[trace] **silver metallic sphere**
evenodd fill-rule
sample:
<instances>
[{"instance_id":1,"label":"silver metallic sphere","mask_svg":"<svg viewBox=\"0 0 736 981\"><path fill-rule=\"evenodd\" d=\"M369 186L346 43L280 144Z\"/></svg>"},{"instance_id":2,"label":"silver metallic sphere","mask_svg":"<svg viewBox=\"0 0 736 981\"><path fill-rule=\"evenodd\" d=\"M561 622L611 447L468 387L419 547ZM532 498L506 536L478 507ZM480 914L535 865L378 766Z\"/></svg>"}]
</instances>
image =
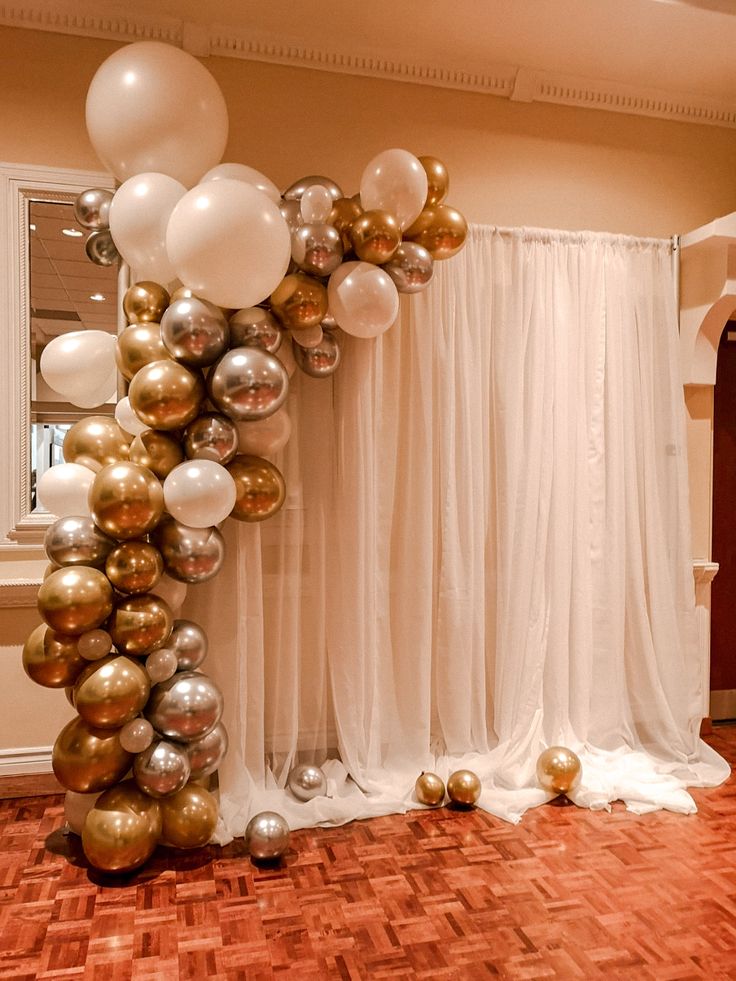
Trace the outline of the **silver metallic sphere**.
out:
<instances>
[{"instance_id":1,"label":"silver metallic sphere","mask_svg":"<svg viewBox=\"0 0 736 981\"><path fill-rule=\"evenodd\" d=\"M315 797L325 795L327 787L327 781L324 773L320 767L310 764L300 764L293 768L289 774L287 782L287 786L297 799L304 802L308 801Z\"/></svg>"},{"instance_id":2,"label":"silver metallic sphere","mask_svg":"<svg viewBox=\"0 0 736 981\"><path fill-rule=\"evenodd\" d=\"M286 820L276 812L266 811L257 814L250 820L245 830L245 843L252 858L262 861L272 860L281 857L288 848L290 831Z\"/></svg>"},{"instance_id":3,"label":"silver metallic sphere","mask_svg":"<svg viewBox=\"0 0 736 981\"><path fill-rule=\"evenodd\" d=\"M198 667L205 659L208 648L208 641L204 629L195 622L184 619L176 619L174 623L172 632L167 642L167 649L172 650L177 655L179 671L191 671Z\"/></svg>"},{"instance_id":4,"label":"silver metallic sphere","mask_svg":"<svg viewBox=\"0 0 736 981\"><path fill-rule=\"evenodd\" d=\"M310 175L297 180L284 191L282 196L285 201L300 201L305 191L310 187L316 185L320 185L326 187L335 202L344 196L342 189L331 179L327 177Z\"/></svg>"},{"instance_id":5,"label":"silver metallic sphere","mask_svg":"<svg viewBox=\"0 0 736 981\"><path fill-rule=\"evenodd\" d=\"M153 687L144 714L157 731L168 737L186 742L199 738L214 728L221 718L223 707L223 697L219 689L209 677L201 673L189 671L175 674L172 678Z\"/></svg>"},{"instance_id":6,"label":"silver metallic sphere","mask_svg":"<svg viewBox=\"0 0 736 981\"><path fill-rule=\"evenodd\" d=\"M140 789L150 796L157 798L170 796L183 788L189 779L191 768L186 751L183 747L164 740L154 740L147 749L136 755L133 765L133 775Z\"/></svg>"},{"instance_id":7,"label":"silver metallic sphere","mask_svg":"<svg viewBox=\"0 0 736 981\"><path fill-rule=\"evenodd\" d=\"M292 259L303 272L318 276L329 276L342 262L344 252L340 234L334 226L323 223L311 223L302 225L292 233L291 239Z\"/></svg>"},{"instance_id":8,"label":"silver metallic sphere","mask_svg":"<svg viewBox=\"0 0 736 981\"><path fill-rule=\"evenodd\" d=\"M162 555L166 574L180 582L191 583L199 583L207 581L217 574L223 564L225 553L225 543L222 535L216 527L194 528L182 524L168 515L162 519L152 534L151 539Z\"/></svg>"},{"instance_id":9,"label":"silver metallic sphere","mask_svg":"<svg viewBox=\"0 0 736 981\"><path fill-rule=\"evenodd\" d=\"M94 263L100 266L108 267L114 265L120 257L109 230L102 228L91 232L86 241L85 246L85 250L88 258Z\"/></svg>"},{"instance_id":10,"label":"silver metallic sphere","mask_svg":"<svg viewBox=\"0 0 736 981\"><path fill-rule=\"evenodd\" d=\"M237 311L230 319L230 344L231 348L255 345L261 347L271 354L276 354L281 344L284 334L273 314L268 310L258 307L250 307Z\"/></svg>"},{"instance_id":11,"label":"silver metallic sphere","mask_svg":"<svg viewBox=\"0 0 736 981\"><path fill-rule=\"evenodd\" d=\"M285 401L288 394L288 374L280 360L261 348L252 346L232 349L224 355L211 371L207 380L209 397L216 408L235 421L254 421L272 415Z\"/></svg>"},{"instance_id":12,"label":"silver metallic sphere","mask_svg":"<svg viewBox=\"0 0 736 981\"><path fill-rule=\"evenodd\" d=\"M291 234L303 223L303 219L299 200L283 200L279 205L279 209L289 229Z\"/></svg>"},{"instance_id":13,"label":"silver metallic sphere","mask_svg":"<svg viewBox=\"0 0 736 981\"><path fill-rule=\"evenodd\" d=\"M389 263L385 263L382 267L390 277L400 293L416 293L426 288L432 280L434 272L434 261L427 249L417 243L405 241L400 244Z\"/></svg>"},{"instance_id":14,"label":"silver metallic sphere","mask_svg":"<svg viewBox=\"0 0 736 981\"><path fill-rule=\"evenodd\" d=\"M227 321L220 308L205 300L193 296L175 299L165 311L160 323L161 337L167 349L175 359L190 367L203 367L213 364L228 347L229 337L229 329Z\"/></svg>"},{"instance_id":15,"label":"silver metallic sphere","mask_svg":"<svg viewBox=\"0 0 736 981\"><path fill-rule=\"evenodd\" d=\"M74 202L74 212L77 222L85 228L92 230L109 228L109 212L114 193L110 189L92 188L81 193Z\"/></svg>"},{"instance_id":16,"label":"silver metallic sphere","mask_svg":"<svg viewBox=\"0 0 736 981\"><path fill-rule=\"evenodd\" d=\"M102 568L108 555L117 543L98 529L90 517L76 516L68 516L57 519L46 531L44 545L49 560L59 566L67 566L82 565Z\"/></svg>"},{"instance_id":17,"label":"silver metallic sphere","mask_svg":"<svg viewBox=\"0 0 736 981\"><path fill-rule=\"evenodd\" d=\"M238 434L235 424L221 413L204 413L188 425L185 431L183 443L187 458L210 460L225 465L233 459L238 450Z\"/></svg>"},{"instance_id":18,"label":"silver metallic sphere","mask_svg":"<svg viewBox=\"0 0 736 981\"><path fill-rule=\"evenodd\" d=\"M215 771L226 754L228 747L228 736L224 725L220 722L208 733L199 739L189 742L186 746L186 750L191 766L191 779L197 779L207 776Z\"/></svg>"},{"instance_id":19,"label":"silver metallic sphere","mask_svg":"<svg viewBox=\"0 0 736 981\"><path fill-rule=\"evenodd\" d=\"M339 365L341 356L340 348L334 335L331 331L323 329L323 335L321 341L315 347L303 348L295 339L292 346L294 358L299 368L308 375L315 378L323 378L333 374Z\"/></svg>"}]
</instances>

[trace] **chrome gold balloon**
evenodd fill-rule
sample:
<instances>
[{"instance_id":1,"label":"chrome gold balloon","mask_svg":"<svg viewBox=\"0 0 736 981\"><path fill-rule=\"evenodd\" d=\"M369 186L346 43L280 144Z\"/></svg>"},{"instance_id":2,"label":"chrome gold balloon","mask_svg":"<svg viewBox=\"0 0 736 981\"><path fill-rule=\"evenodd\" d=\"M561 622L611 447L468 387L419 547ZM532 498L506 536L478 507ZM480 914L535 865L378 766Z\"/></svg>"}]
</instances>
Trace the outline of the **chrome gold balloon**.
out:
<instances>
[{"instance_id":1,"label":"chrome gold balloon","mask_svg":"<svg viewBox=\"0 0 736 981\"><path fill-rule=\"evenodd\" d=\"M416 293L426 288L432 280L434 272L434 261L427 249L415 242L405 241L398 248L391 260L383 266L384 271L389 275L400 293Z\"/></svg>"},{"instance_id":2,"label":"chrome gold balloon","mask_svg":"<svg viewBox=\"0 0 736 981\"><path fill-rule=\"evenodd\" d=\"M167 681L154 686L144 714L156 730L166 736L182 742L198 739L215 727L220 720L223 709L223 697L217 685L206 675L195 672L180 672Z\"/></svg>"},{"instance_id":3,"label":"chrome gold balloon","mask_svg":"<svg viewBox=\"0 0 736 981\"><path fill-rule=\"evenodd\" d=\"M147 749L136 756L133 766L134 778L140 789L152 797L160 798L175 794L186 785L190 774L190 764L184 747L172 742L160 739L154 741Z\"/></svg>"},{"instance_id":4,"label":"chrome gold balloon","mask_svg":"<svg viewBox=\"0 0 736 981\"><path fill-rule=\"evenodd\" d=\"M134 757L120 746L117 730L91 727L81 717L76 717L63 728L56 741L52 753L52 768L59 782L67 789L80 793L90 793L104 790L118 782L128 770Z\"/></svg>"},{"instance_id":5,"label":"chrome gold balloon","mask_svg":"<svg viewBox=\"0 0 736 981\"><path fill-rule=\"evenodd\" d=\"M353 221L350 233L352 247L359 259L377 264L382 264L389 261L395 253L401 242L401 227L395 217L386 211L376 209L365 212Z\"/></svg>"},{"instance_id":6,"label":"chrome gold balloon","mask_svg":"<svg viewBox=\"0 0 736 981\"><path fill-rule=\"evenodd\" d=\"M292 258L301 271L314 276L328 276L339 266L343 259L344 247L340 233L333 225L325 223L304 223L292 233Z\"/></svg>"},{"instance_id":7,"label":"chrome gold balloon","mask_svg":"<svg viewBox=\"0 0 736 981\"><path fill-rule=\"evenodd\" d=\"M323 329L320 341L314 346L305 348L294 338L292 348L295 362L301 370L311 377L318 378L327 377L335 372L340 364L341 356L341 350L333 332Z\"/></svg>"},{"instance_id":8,"label":"chrome gold balloon","mask_svg":"<svg viewBox=\"0 0 736 981\"><path fill-rule=\"evenodd\" d=\"M286 400L288 393L288 372L278 358L259 347L248 346L229 350L211 370L207 380L207 385L210 399L217 409L234 421L253 421L264 418L276 412Z\"/></svg>"},{"instance_id":9,"label":"chrome gold balloon","mask_svg":"<svg viewBox=\"0 0 736 981\"><path fill-rule=\"evenodd\" d=\"M128 657L116 653L88 665L78 678L75 685L74 702L77 712L91 726L105 729L121 727L138 715L146 703L150 690L150 683L147 673L139 663Z\"/></svg>"},{"instance_id":10,"label":"chrome gold balloon","mask_svg":"<svg viewBox=\"0 0 736 981\"><path fill-rule=\"evenodd\" d=\"M263 458L247 455L237 455L227 468L236 483L236 503L230 515L240 521L253 522L267 519L280 509L285 499L285 483L282 475L276 466Z\"/></svg>"},{"instance_id":11,"label":"chrome gold balloon","mask_svg":"<svg viewBox=\"0 0 736 981\"><path fill-rule=\"evenodd\" d=\"M452 773L447 782L447 793L453 803L466 807L473 806L477 801L481 792L481 781L475 773L465 768Z\"/></svg>"},{"instance_id":12,"label":"chrome gold balloon","mask_svg":"<svg viewBox=\"0 0 736 981\"><path fill-rule=\"evenodd\" d=\"M152 537L162 556L166 574L177 581L188 583L197 583L206 581L216 575L224 562L225 548L223 536L216 527L194 528L182 524L167 515L155 530Z\"/></svg>"},{"instance_id":13,"label":"chrome gold balloon","mask_svg":"<svg viewBox=\"0 0 736 981\"><path fill-rule=\"evenodd\" d=\"M151 281L142 281L132 285L127 289L123 299L123 309L129 322L152 322L159 323L170 302L169 294L163 286Z\"/></svg>"},{"instance_id":14,"label":"chrome gold balloon","mask_svg":"<svg viewBox=\"0 0 736 981\"><path fill-rule=\"evenodd\" d=\"M115 544L114 540L103 534L95 525L90 517L70 516L57 519L47 530L44 539L44 544L47 556L56 568L80 565L102 567Z\"/></svg>"},{"instance_id":15,"label":"chrome gold balloon","mask_svg":"<svg viewBox=\"0 0 736 981\"><path fill-rule=\"evenodd\" d=\"M143 864L153 852L160 837L162 826L161 813L157 802L146 795L131 781L127 781L101 794L87 815L82 830L82 844L85 855L92 866L103 871L120 873L134 870Z\"/></svg>"},{"instance_id":16,"label":"chrome gold balloon","mask_svg":"<svg viewBox=\"0 0 736 981\"><path fill-rule=\"evenodd\" d=\"M113 538L127 540L141 537L153 529L160 519L163 512L163 491L160 482L149 469L133 462L123 462L107 466L97 474L90 488L89 501L92 517L99 528Z\"/></svg>"},{"instance_id":17,"label":"chrome gold balloon","mask_svg":"<svg viewBox=\"0 0 736 981\"><path fill-rule=\"evenodd\" d=\"M160 838L162 827L162 817L159 802L141 791L133 779L127 779L103 793L98 799L96 806L101 810L112 810L130 813L146 818L150 828L156 839Z\"/></svg>"},{"instance_id":18,"label":"chrome gold balloon","mask_svg":"<svg viewBox=\"0 0 736 981\"><path fill-rule=\"evenodd\" d=\"M130 446L130 460L147 468L162 481L184 458L184 453L178 440L172 435L152 429L148 429L134 438Z\"/></svg>"},{"instance_id":19,"label":"chrome gold balloon","mask_svg":"<svg viewBox=\"0 0 736 981\"><path fill-rule=\"evenodd\" d=\"M467 221L461 213L448 205L441 204L435 207L424 209L416 220L404 233L404 238L417 243L425 248L435 260L445 260L456 254L463 247L467 234Z\"/></svg>"},{"instance_id":20,"label":"chrome gold balloon","mask_svg":"<svg viewBox=\"0 0 736 981\"><path fill-rule=\"evenodd\" d=\"M571 750L562 746L553 746L543 751L538 758L536 766L536 773L539 784L548 793L557 795L570 793L576 789L580 782L582 775L582 766L579 757Z\"/></svg>"},{"instance_id":21,"label":"chrome gold balloon","mask_svg":"<svg viewBox=\"0 0 736 981\"><path fill-rule=\"evenodd\" d=\"M202 367L213 364L228 348L229 334L228 323L220 308L205 300L194 296L178 298L172 301L161 321L161 335L168 352L178 361L191 367Z\"/></svg>"},{"instance_id":22,"label":"chrome gold balloon","mask_svg":"<svg viewBox=\"0 0 736 981\"><path fill-rule=\"evenodd\" d=\"M207 844L215 830L218 814L217 800L205 788L192 784L187 784L178 792L161 800L160 805L163 825L161 839L163 844L177 848L188 849L201 847Z\"/></svg>"},{"instance_id":23,"label":"chrome gold balloon","mask_svg":"<svg viewBox=\"0 0 736 981\"><path fill-rule=\"evenodd\" d=\"M164 646L171 632L173 621L172 613L167 603L153 593L140 596L131 596L117 601L107 628L117 649L122 653L138 656L145 654Z\"/></svg>"},{"instance_id":24,"label":"chrome gold balloon","mask_svg":"<svg viewBox=\"0 0 736 981\"><path fill-rule=\"evenodd\" d=\"M107 578L101 571L85 566L76 566L60 569L50 575L41 585L37 599L38 610L47 624L57 632L75 636L100 626L107 618L112 610L113 590Z\"/></svg>"},{"instance_id":25,"label":"chrome gold balloon","mask_svg":"<svg viewBox=\"0 0 736 981\"><path fill-rule=\"evenodd\" d=\"M153 590L163 574L163 559L157 548L144 541L133 540L118 544L109 554L105 566L105 573L114 587L121 592L136 595L146 593Z\"/></svg>"},{"instance_id":26,"label":"chrome gold balloon","mask_svg":"<svg viewBox=\"0 0 736 981\"><path fill-rule=\"evenodd\" d=\"M415 794L418 802L427 806L436 806L440 804L444 801L445 793L445 785L439 776L431 772L422 772L415 782Z\"/></svg>"},{"instance_id":27,"label":"chrome gold balloon","mask_svg":"<svg viewBox=\"0 0 736 981\"><path fill-rule=\"evenodd\" d=\"M132 407L138 418L152 429L169 430L184 427L198 415L205 396L204 384L200 371L171 360L159 360L143 366L132 379L128 396Z\"/></svg>"},{"instance_id":28,"label":"chrome gold balloon","mask_svg":"<svg viewBox=\"0 0 736 981\"><path fill-rule=\"evenodd\" d=\"M449 190L449 176L446 166L438 159L431 156L420 156L418 158L427 176L428 184L428 190L425 208L437 206L443 202Z\"/></svg>"},{"instance_id":29,"label":"chrome gold balloon","mask_svg":"<svg viewBox=\"0 0 736 981\"><path fill-rule=\"evenodd\" d=\"M296 331L319 325L327 312L327 291L323 284L314 278L301 273L293 273L286 276L271 295L270 300L272 311L284 327Z\"/></svg>"},{"instance_id":30,"label":"chrome gold balloon","mask_svg":"<svg viewBox=\"0 0 736 981\"><path fill-rule=\"evenodd\" d=\"M22 655L23 668L28 676L39 685L49 688L63 688L73 685L88 663L80 654L77 647L78 637L58 633L44 624L40 624L31 632L24 645Z\"/></svg>"},{"instance_id":31,"label":"chrome gold balloon","mask_svg":"<svg viewBox=\"0 0 736 981\"><path fill-rule=\"evenodd\" d=\"M234 348L253 345L261 347L271 354L276 354L281 344L284 335L276 319L270 311L260 307L249 307L237 311L230 319L230 347Z\"/></svg>"},{"instance_id":32,"label":"chrome gold balloon","mask_svg":"<svg viewBox=\"0 0 736 981\"><path fill-rule=\"evenodd\" d=\"M160 324L154 321L131 324L117 338L116 361L119 372L123 375L126 380L130 381L143 366L155 361L171 359L171 355L162 341Z\"/></svg>"},{"instance_id":33,"label":"chrome gold balloon","mask_svg":"<svg viewBox=\"0 0 736 981\"><path fill-rule=\"evenodd\" d=\"M80 420L70 427L65 436L62 450L65 462L82 465L96 472L106 465L123 460L127 460L129 455L129 438L111 416L93 415Z\"/></svg>"},{"instance_id":34,"label":"chrome gold balloon","mask_svg":"<svg viewBox=\"0 0 736 981\"><path fill-rule=\"evenodd\" d=\"M348 251L352 246L351 239L351 228L356 219L364 212L360 203L352 198L340 198L334 204L328 220L329 224L333 225L340 234L344 250Z\"/></svg>"},{"instance_id":35,"label":"chrome gold balloon","mask_svg":"<svg viewBox=\"0 0 736 981\"><path fill-rule=\"evenodd\" d=\"M189 459L199 459L210 460L225 465L230 462L237 453L238 445L238 433L235 424L223 414L215 413L204 413L188 425L185 431L183 442L186 455Z\"/></svg>"}]
</instances>

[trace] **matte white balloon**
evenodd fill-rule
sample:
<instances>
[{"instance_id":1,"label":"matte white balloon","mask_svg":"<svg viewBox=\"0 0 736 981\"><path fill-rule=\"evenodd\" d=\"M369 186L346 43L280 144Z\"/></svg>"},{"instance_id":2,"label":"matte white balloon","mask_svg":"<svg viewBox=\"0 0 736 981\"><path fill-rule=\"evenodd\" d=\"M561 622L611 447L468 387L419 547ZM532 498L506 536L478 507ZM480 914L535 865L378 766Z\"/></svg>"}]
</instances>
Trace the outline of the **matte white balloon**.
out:
<instances>
[{"instance_id":1,"label":"matte white balloon","mask_svg":"<svg viewBox=\"0 0 736 981\"><path fill-rule=\"evenodd\" d=\"M395 284L384 271L371 263L363 262L348 262L342 264L331 277L328 286L328 301L330 313L345 332L357 337L366 338L377 336L392 326L399 314L399 296Z\"/></svg>"},{"instance_id":2,"label":"matte white balloon","mask_svg":"<svg viewBox=\"0 0 736 981\"><path fill-rule=\"evenodd\" d=\"M93 807L101 793L78 793L74 791L66 791L64 805L64 813L67 824L73 833L81 836L87 814Z\"/></svg>"},{"instance_id":3,"label":"matte white balloon","mask_svg":"<svg viewBox=\"0 0 736 981\"><path fill-rule=\"evenodd\" d=\"M112 649L112 639L109 633L102 629L96 629L86 632L79 636L77 643L77 648L80 655L87 660L94 661L106 656Z\"/></svg>"},{"instance_id":4,"label":"matte white balloon","mask_svg":"<svg viewBox=\"0 0 736 981\"><path fill-rule=\"evenodd\" d=\"M239 453L263 457L272 456L285 446L291 434L291 420L286 410L282 408L275 413L261 420L237 424L239 447Z\"/></svg>"},{"instance_id":5,"label":"matte white balloon","mask_svg":"<svg viewBox=\"0 0 736 981\"><path fill-rule=\"evenodd\" d=\"M148 424L142 422L138 417L130 404L128 396L124 396L117 404L115 410L115 419L119 426L127 433L133 436L137 436L151 428Z\"/></svg>"},{"instance_id":6,"label":"matte white balloon","mask_svg":"<svg viewBox=\"0 0 736 981\"><path fill-rule=\"evenodd\" d=\"M174 468L165 479L163 486L165 509L178 521L192 528L203 528L215 525L226 518L231 512L236 500L236 485L230 473L217 462L206 460L187 460Z\"/></svg>"},{"instance_id":7,"label":"matte white balloon","mask_svg":"<svg viewBox=\"0 0 736 981\"><path fill-rule=\"evenodd\" d=\"M170 216L175 206L187 191L183 184L165 174L149 172L133 176L123 183L114 196L109 213L111 233L118 251L135 272L136 279L164 283L170 282L176 275L166 252L166 233Z\"/></svg>"},{"instance_id":8,"label":"matte white balloon","mask_svg":"<svg viewBox=\"0 0 736 981\"><path fill-rule=\"evenodd\" d=\"M317 347L323 341L323 330L320 323L311 327L300 330L292 335L294 342L305 349Z\"/></svg>"},{"instance_id":9,"label":"matte white balloon","mask_svg":"<svg viewBox=\"0 0 736 981\"><path fill-rule=\"evenodd\" d=\"M275 184L266 176L254 168L240 163L221 163L210 170L201 178L200 183L204 183L208 181L226 179L240 180L255 187L278 205L281 200L281 194Z\"/></svg>"},{"instance_id":10,"label":"matte white balloon","mask_svg":"<svg viewBox=\"0 0 736 981\"><path fill-rule=\"evenodd\" d=\"M164 600L173 611L178 611L185 601L187 592L187 584L176 580L164 574L158 582L152 592L157 596Z\"/></svg>"},{"instance_id":11,"label":"matte white balloon","mask_svg":"<svg viewBox=\"0 0 736 981\"><path fill-rule=\"evenodd\" d=\"M300 208L303 221L307 223L319 223L326 222L332 210L334 202L330 192L324 185L316 184L306 189L301 197Z\"/></svg>"},{"instance_id":12,"label":"matte white balloon","mask_svg":"<svg viewBox=\"0 0 736 981\"><path fill-rule=\"evenodd\" d=\"M238 309L255 305L273 292L284 276L289 265L291 249L289 230L276 204L250 184L230 179L207 181L190 191L176 205L170 219L166 239L167 251L180 280L197 295L222 307Z\"/></svg>"},{"instance_id":13,"label":"matte white balloon","mask_svg":"<svg viewBox=\"0 0 736 981\"><path fill-rule=\"evenodd\" d=\"M41 354L40 363L41 374L49 386L66 400L79 407L90 408L108 401L116 393L117 373L115 360L116 336L101 330L81 330L59 335L48 343Z\"/></svg>"},{"instance_id":14,"label":"matte white balloon","mask_svg":"<svg viewBox=\"0 0 736 981\"><path fill-rule=\"evenodd\" d=\"M178 666L178 658L174 651L166 648L162 648L153 652L146 658L145 667L151 681L155 684L166 681L174 675Z\"/></svg>"},{"instance_id":15,"label":"matte white balloon","mask_svg":"<svg viewBox=\"0 0 736 981\"><path fill-rule=\"evenodd\" d=\"M137 753L145 751L153 743L154 731L150 722L143 718L136 718L123 725L120 731L119 738L121 746L126 752Z\"/></svg>"},{"instance_id":16,"label":"matte white balloon","mask_svg":"<svg viewBox=\"0 0 736 981\"><path fill-rule=\"evenodd\" d=\"M122 182L137 173L152 172L167 174L189 187L220 160L227 141L228 119L224 97L212 75L193 56L174 46L157 42L137 42L122 47L110 56L97 71L88 90L86 106L87 129L95 151L107 168Z\"/></svg>"},{"instance_id":17,"label":"matte white balloon","mask_svg":"<svg viewBox=\"0 0 736 981\"><path fill-rule=\"evenodd\" d=\"M372 159L366 167L361 178L360 189L360 200L364 210L380 209L388 212L395 216L403 230L412 224L422 211L427 198L428 184L427 174L417 157L405 150L394 148L383 151Z\"/></svg>"},{"instance_id":18,"label":"matte white balloon","mask_svg":"<svg viewBox=\"0 0 736 981\"><path fill-rule=\"evenodd\" d=\"M46 510L60 518L68 516L85 516L89 514L88 493L95 476L94 472L85 467L75 463L63 463L52 466L41 475L36 488L37 498Z\"/></svg>"}]
</instances>

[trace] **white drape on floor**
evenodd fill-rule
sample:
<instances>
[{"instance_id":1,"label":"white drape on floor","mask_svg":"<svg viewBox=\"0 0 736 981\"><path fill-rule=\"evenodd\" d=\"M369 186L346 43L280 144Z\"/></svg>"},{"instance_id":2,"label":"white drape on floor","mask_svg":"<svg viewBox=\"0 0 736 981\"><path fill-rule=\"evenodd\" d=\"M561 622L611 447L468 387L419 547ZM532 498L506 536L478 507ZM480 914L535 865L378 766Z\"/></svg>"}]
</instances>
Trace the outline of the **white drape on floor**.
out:
<instances>
[{"instance_id":1,"label":"white drape on floor","mask_svg":"<svg viewBox=\"0 0 736 981\"><path fill-rule=\"evenodd\" d=\"M344 337L344 362L331 381L295 375L290 396L293 437L277 463L284 469L289 496L283 512L259 526L227 522L227 566L213 582L190 589L185 614L205 625L212 643L205 669L223 686L231 750L220 772L222 817L217 840L241 834L250 815L268 807L283 813L292 827L343 821L412 808L414 778L425 767L442 774L469 765L484 782L480 806L509 821L548 798L535 783L535 759L544 746L563 743L580 754L585 772L575 803L599 808L620 797L637 812L663 807L687 813L696 809L686 785L716 785L728 775L728 766L698 738L702 697L695 629L682 397L670 243L608 235L473 227L465 251L438 266L433 286L403 303L400 323L374 342ZM330 796L299 804L284 787L289 768L303 759L325 764Z\"/></svg>"}]
</instances>

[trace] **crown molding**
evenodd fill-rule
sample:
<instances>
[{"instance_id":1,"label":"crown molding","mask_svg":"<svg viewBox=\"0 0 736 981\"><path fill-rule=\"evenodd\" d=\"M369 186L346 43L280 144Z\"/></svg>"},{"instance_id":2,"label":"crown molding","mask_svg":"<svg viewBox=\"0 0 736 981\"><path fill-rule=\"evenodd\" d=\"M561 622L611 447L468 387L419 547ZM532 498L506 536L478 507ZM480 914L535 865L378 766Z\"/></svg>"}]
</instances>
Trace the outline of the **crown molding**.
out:
<instances>
[{"instance_id":1,"label":"crown molding","mask_svg":"<svg viewBox=\"0 0 736 981\"><path fill-rule=\"evenodd\" d=\"M736 101L727 103L691 94L644 88L610 80L582 78L511 65L488 65L478 69L389 57L377 52L360 52L305 45L286 37L260 35L230 26L192 24L171 17L153 17L144 9L118 8L111 12L86 4L38 0L34 3L0 3L0 25L118 41L157 40L183 47L198 57L214 56L241 59L492 95L520 102L539 102L727 128L736 128Z\"/></svg>"}]
</instances>

